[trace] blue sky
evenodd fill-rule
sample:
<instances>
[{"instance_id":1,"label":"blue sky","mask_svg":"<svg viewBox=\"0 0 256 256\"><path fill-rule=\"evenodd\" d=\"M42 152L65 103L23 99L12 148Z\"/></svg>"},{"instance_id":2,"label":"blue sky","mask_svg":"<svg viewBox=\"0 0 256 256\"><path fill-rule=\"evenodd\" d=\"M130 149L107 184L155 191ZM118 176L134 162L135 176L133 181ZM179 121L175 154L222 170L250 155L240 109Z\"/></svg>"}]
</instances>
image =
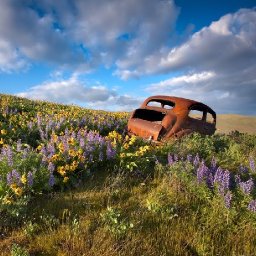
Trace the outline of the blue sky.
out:
<instances>
[{"instance_id":1,"label":"blue sky","mask_svg":"<svg viewBox=\"0 0 256 256\"><path fill-rule=\"evenodd\" d=\"M13 94L29 98L79 105L91 108L113 110L130 110L137 107L145 97L158 94L179 96L199 100L209 105L218 113L235 113L256 116L256 0L210 0L206 1L166 0L61 0L57 1L45 0L0 0L0 93Z\"/></svg>"}]
</instances>

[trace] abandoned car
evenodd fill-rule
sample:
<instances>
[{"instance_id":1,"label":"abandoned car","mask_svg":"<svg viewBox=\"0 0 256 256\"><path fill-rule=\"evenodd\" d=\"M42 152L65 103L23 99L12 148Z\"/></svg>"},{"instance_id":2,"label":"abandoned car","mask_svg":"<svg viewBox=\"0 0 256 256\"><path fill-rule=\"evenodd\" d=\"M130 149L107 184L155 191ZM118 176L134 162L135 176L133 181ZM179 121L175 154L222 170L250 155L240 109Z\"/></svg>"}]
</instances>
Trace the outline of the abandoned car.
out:
<instances>
[{"instance_id":1,"label":"abandoned car","mask_svg":"<svg viewBox=\"0 0 256 256\"><path fill-rule=\"evenodd\" d=\"M128 122L128 132L149 140L160 141L175 137L178 138L184 135L196 132L206 135L213 135L216 129L216 113L209 107L203 103L188 99L170 96L152 96L147 98L138 109L134 110Z\"/></svg>"}]
</instances>

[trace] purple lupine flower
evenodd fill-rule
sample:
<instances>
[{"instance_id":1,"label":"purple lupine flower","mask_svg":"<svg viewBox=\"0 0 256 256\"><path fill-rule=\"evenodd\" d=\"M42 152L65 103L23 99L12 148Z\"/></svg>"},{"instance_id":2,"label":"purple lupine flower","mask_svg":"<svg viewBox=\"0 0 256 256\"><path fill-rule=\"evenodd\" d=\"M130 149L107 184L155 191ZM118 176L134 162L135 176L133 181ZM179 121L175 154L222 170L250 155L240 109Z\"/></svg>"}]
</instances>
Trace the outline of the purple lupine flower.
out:
<instances>
[{"instance_id":1,"label":"purple lupine flower","mask_svg":"<svg viewBox=\"0 0 256 256\"><path fill-rule=\"evenodd\" d=\"M103 161L104 157L103 158L103 153L100 149L99 156L99 160L100 162Z\"/></svg>"},{"instance_id":2,"label":"purple lupine flower","mask_svg":"<svg viewBox=\"0 0 256 256\"><path fill-rule=\"evenodd\" d=\"M197 153L196 155L193 162L194 167L197 167L200 161L199 155Z\"/></svg>"},{"instance_id":3,"label":"purple lupine flower","mask_svg":"<svg viewBox=\"0 0 256 256\"><path fill-rule=\"evenodd\" d=\"M171 165L174 163L174 160L171 154L169 152L168 155L168 164Z\"/></svg>"},{"instance_id":4,"label":"purple lupine flower","mask_svg":"<svg viewBox=\"0 0 256 256\"><path fill-rule=\"evenodd\" d=\"M55 167L53 163L51 161L48 165L48 170L53 173L55 169Z\"/></svg>"},{"instance_id":5,"label":"purple lupine flower","mask_svg":"<svg viewBox=\"0 0 256 256\"><path fill-rule=\"evenodd\" d=\"M79 141L79 145L82 149L84 147L85 143L84 139L82 138L81 137Z\"/></svg>"},{"instance_id":6,"label":"purple lupine flower","mask_svg":"<svg viewBox=\"0 0 256 256\"><path fill-rule=\"evenodd\" d=\"M239 168L239 172L242 174L247 174L249 170L248 169L248 168L242 165L240 165Z\"/></svg>"},{"instance_id":7,"label":"purple lupine flower","mask_svg":"<svg viewBox=\"0 0 256 256\"><path fill-rule=\"evenodd\" d=\"M174 154L173 158L175 162L178 162L179 158L178 160L178 155L176 154Z\"/></svg>"},{"instance_id":8,"label":"purple lupine flower","mask_svg":"<svg viewBox=\"0 0 256 256\"><path fill-rule=\"evenodd\" d=\"M7 176L7 183L9 186L14 183L18 184L19 185L21 184L21 180L20 182L21 177L19 172L16 172L18 171L14 169L8 173Z\"/></svg>"},{"instance_id":9,"label":"purple lupine flower","mask_svg":"<svg viewBox=\"0 0 256 256\"><path fill-rule=\"evenodd\" d=\"M13 152L11 146L8 145L7 150L6 148L7 160L9 166L13 166Z\"/></svg>"},{"instance_id":10,"label":"purple lupine flower","mask_svg":"<svg viewBox=\"0 0 256 256\"><path fill-rule=\"evenodd\" d=\"M30 187L32 187L33 183L33 175L31 171L29 171L27 175L27 180L29 188Z\"/></svg>"},{"instance_id":11,"label":"purple lupine flower","mask_svg":"<svg viewBox=\"0 0 256 256\"><path fill-rule=\"evenodd\" d=\"M192 162L193 158L194 157L190 154L187 155L187 160L188 162Z\"/></svg>"},{"instance_id":12,"label":"purple lupine flower","mask_svg":"<svg viewBox=\"0 0 256 256\"><path fill-rule=\"evenodd\" d=\"M210 169L205 165L204 161L202 161L201 165L198 167L197 172L197 179L200 184L201 182L205 181L209 188L212 188L213 186L214 179Z\"/></svg>"},{"instance_id":13,"label":"purple lupine flower","mask_svg":"<svg viewBox=\"0 0 256 256\"><path fill-rule=\"evenodd\" d=\"M228 189L229 189L230 181L230 172L227 170L222 170L219 166L214 176L214 180L213 182L218 185L218 189L221 194L224 194L224 191Z\"/></svg>"},{"instance_id":14,"label":"purple lupine flower","mask_svg":"<svg viewBox=\"0 0 256 256\"><path fill-rule=\"evenodd\" d=\"M235 175L235 180L237 186L238 184L238 187L241 181L241 178L239 174L237 175Z\"/></svg>"},{"instance_id":15,"label":"purple lupine flower","mask_svg":"<svg viewBox=\"0 0 256 256\"><path fill-rule=\"evenodd\" d=\"M250 168L252 172L255 172L255 163L253 158L251 157L253 156L250 156L249 161Z\"/></svg>"},{"instance_id":16,"label":"purple lupine flower","mask_svg":"<svg viewBox=\"0 0 256 256\"><path fill-rule=\"evenodd\" d=\"M215 172L217 169L217 165L215 157L213 156L211 161L211 165L210 168L213 173L215 173Z\"/></svg>"},{"instance_id":17,"label":"purple lupine flower","mask_svg":"<svg viewBox=\"0 0 256 256\"><path fill-rule=\"evenodd\" d=\"M114 158L116 154L116 152L114 148L112 147L111 143L109 143L107 144L107 148L106 152L107 158L108 160Z\"/></svg>"},{"instance_id":18,"label":"purple lupine flower","mask_svg":"<svg viewBox=\"0 0 256 256\"><path fill-rule=\"evenodd\" d=\"M55 183L55 178L52 172L50 172L50 174L49 178L48 183L50 187L53 187Z\"/></svg>"},{"instance_id":19,"label":"purple lupine flower","mask_svg":"<svg viewBox=\"0 0 256 256\"><path fill-rule=\"evenodd\" d=\"M250 179L245 182L241 182L240 180L239 186L242 191L247 195L249 195L251 192L254 186L254 183L251 177Z\"/></svg>"},{"instance_id":20,"label":"purple lupine flower","mask_svg":"<svg viewBox=\"0 0 256 256\"><path fill-rule=\"evenodd\" d=\"M251 200L249 204L248 205L248 209L253 212L256 212L256 200Z\"/></svg>"},{"instance_id":21,"label":"purple lupine flower","mask_svg":"<svg viewBox=\"0 0 256 256\"><path fill-rule=\"evenodd\" d=\"M228 208L229 209L231 205L232 195L231 191L229 191L225 194L224 199L224 203L227 209Z\"/></svg>"}]
</instances>

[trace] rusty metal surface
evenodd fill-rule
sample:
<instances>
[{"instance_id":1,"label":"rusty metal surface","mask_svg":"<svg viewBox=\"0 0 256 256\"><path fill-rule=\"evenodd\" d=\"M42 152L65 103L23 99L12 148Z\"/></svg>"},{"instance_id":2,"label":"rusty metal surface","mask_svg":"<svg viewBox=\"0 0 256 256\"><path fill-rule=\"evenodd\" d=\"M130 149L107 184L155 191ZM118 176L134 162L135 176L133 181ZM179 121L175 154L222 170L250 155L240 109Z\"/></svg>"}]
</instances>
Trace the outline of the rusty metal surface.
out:
<instances>
[{"instance_id":1,"label":"rusty metal surface","mask_svg":"<svg viewBox=\"0 0 256 256\"><path fill-rule=\"evenodd\" d=\"M165 140L174 137L180 137L193 132L198 132L207 135L213 135L216 129L216 113L209 107L203 103L188 99L178 97L157 95L158 96L151 96L144 101L138 109L134 110L128 122L128 132L147 139L160 140ZM195 110L202 114L201 118L191 116L189 112ZM159 106L148 105L152 103L157 103ZM211 116L212 122L207 121L209 116Z\"/></svg>"}]
</instances>

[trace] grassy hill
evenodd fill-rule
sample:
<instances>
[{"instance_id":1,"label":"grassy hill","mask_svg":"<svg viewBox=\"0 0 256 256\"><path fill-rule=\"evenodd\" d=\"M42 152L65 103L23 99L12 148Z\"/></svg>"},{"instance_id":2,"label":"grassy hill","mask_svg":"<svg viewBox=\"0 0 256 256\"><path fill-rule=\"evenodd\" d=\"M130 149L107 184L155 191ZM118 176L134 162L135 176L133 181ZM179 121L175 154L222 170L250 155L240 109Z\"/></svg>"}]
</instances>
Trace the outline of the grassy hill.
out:
<instances>
[{"instance_id":1,"label":"grassy hill","mask_svg":"<svg viewBox=\"0 0 256 256\"><path fill-rule=\"evenodd\" d=\"M155 145L126 134L127 113L113 113L45 102L33 101L5 95L0 96L0 255L24 256L31 255L104 255L108 256L129 255L254 255L256 250L256 135L247 133L217 134L211 137L195 134L160 145ZM228 123L238 119L226 117L223 126L219 116L220 131L229 131Z\"/></svg>"},{"instance_id":2,"label":"grassy hill","mask_svg":"<svg viewBox=\"0 0 256 256\"><path fill-rule=\"evenodd\" d=\"M221 115L217 115L217 132L225 133L229 133L232 131L236 130L242 133L256 134L256 117L254 116L247 116L232 114L219 114Z\"/></svg>"}]
</instances>

